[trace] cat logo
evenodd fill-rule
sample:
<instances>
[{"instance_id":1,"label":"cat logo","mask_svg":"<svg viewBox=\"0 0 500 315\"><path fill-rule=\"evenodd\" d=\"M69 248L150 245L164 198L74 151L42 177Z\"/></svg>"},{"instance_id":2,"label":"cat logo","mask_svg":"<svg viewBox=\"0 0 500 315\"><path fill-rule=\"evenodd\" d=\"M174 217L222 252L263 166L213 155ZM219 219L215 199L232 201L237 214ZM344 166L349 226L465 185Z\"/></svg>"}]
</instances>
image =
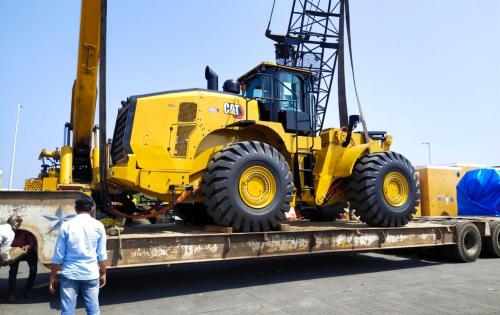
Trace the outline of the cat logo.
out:
<instances>
[{"instance_id":1,"label":"cat logo","mask_svg":"<svg viewBox=\"0 0 500 315\"><path fill-rule=\"evenodd\" d=\"M224 113L229 115L233 115L235 117L233 118L239 119L243 117L243 110L242 106L238 104L228 103L224 103Z\"/></svg>"}]
</instances>

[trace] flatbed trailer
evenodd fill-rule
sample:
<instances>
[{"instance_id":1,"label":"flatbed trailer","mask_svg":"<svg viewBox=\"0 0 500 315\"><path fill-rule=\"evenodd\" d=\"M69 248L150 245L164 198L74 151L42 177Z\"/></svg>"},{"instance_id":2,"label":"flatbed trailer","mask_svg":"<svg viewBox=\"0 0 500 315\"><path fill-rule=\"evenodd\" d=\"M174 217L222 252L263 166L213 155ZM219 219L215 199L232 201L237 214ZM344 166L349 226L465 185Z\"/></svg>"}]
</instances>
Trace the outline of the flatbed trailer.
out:
<instances>
[{"instance_id":1,"label":"flatbed trailer","mask_svg":"<svg viewBox=\"0 0 500 315\"><path fill-rule=\"evenodd\" d=\"M217 232L207 232L217 228L207 227L174 226L168 227L145 226L140 228L132 228L128 231L119 235L108 237L108 254L110 267L116 267L137 266L220 260L241 259L302 254L344 251L369 250L430 246L450 245L454 243L454 230L444 225L429 223L411 223L407 226L400 228L371 228L360 222L337 221L329 223L309 222L294 222L282 225L280 231L249 233L234 233L221 231Z\"/></svg>"},{"instance_id":2,"label":"flatbed trailer","mask_svg":"<svg viewBox=\"0 0 500 315\"><path fill-rule=\"evenodd\" d=\"M443 248L457 246L456 224L471 223L476 226L483 237L489 236L489 219L456 218L444 220L419 219L403 227L389 228L370 227L363 223L351 221L319 222L293 222L281 225L281 231L250 233L233 233L222 228L217 232L217 227L175 226L147 226L125 229L125 233L108 237L108 263L110 268L116 268L210 261L267 257L331 252L364 251L438 246ZM111 234L117 234L111 230Z\"/></svg>"},{"instance_id":3,"label":"flatbed trailer","mask_svg":"<svg viewBox=\"0 0 500 315\"><path fill-rule=\"evenodd\" d=\"M114 227L108 228L107 248L109 268L119 268L241 259L332 252L367 251L390 249L429 247L435 247L440 250L449 251L456 260L464 262L475 261L483 248L495 257L500 257L500 218L482 217L420 217L403 227L371 227L362 222L341 220L332 222L320 222L298 221L282 224L280 230L276 231L244 233L233 233L231 229L217 226L194 226L175 224L147 224L122 228ZM24 217L22 228L32 233L37 239L40 262L48 269L58 231L61 224L75 215L73 202L82 194L69 192L54 192L47 199L47 192L2 192L0 200L0 220L5 219L14 212ZM22 200L18 194L24 194Z\"/></svg>"}]
</instances>

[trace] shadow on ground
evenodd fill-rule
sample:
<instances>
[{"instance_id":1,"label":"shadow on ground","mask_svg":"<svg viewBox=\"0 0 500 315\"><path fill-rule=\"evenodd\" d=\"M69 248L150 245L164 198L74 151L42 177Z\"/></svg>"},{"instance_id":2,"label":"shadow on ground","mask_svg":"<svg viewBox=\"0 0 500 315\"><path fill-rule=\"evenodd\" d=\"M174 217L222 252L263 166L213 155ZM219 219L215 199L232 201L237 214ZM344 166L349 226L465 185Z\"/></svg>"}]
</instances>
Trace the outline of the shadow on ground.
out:
<instances>
[{"instance_id":1,"label":"shadow on ground","mask_svg":"<svg viewBox=\"0 0 500 315\"><path fill-rule=\"evenodd\" d=\"M100 305L111 305L208 292L221 290L322 278L343 276L355 274L370 273L424 267L443 263L443 260L426 260L414 255L409 250L403 253L393 251L390 255L359 253L320 254L258 259L177 265L142 268L121 269L108 271L108 284L100 291ZM17 303L24 304L49 302L52 309L60 309L58 294L52 296L48 294L46 286L34 289L34 298L26 299L19 295ZM41 273L35 283L46 283L48 279L48 273ZM1 292L6 292L7 288L6 280L1 282L0 287ZM25 280L20 279L18 288L22 288Z\"/></svg>"}]
</instances>

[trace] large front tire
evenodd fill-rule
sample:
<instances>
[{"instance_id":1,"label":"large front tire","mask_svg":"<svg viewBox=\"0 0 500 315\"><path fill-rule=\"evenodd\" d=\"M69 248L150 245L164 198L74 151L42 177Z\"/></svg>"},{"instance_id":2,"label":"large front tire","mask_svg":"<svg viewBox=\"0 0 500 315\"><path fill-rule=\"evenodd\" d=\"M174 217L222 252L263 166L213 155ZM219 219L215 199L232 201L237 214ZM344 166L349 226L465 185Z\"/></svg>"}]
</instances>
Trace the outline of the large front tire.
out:
<instances>
[{"instance_id":1,"label":"large front tire","mask_svg":"<svg viewBox=\"0 0 500 315\"><path fill-rule=\"evenodd\" d=\"M247 141L234 144L222 150L213 157L208 166L203 181L202 190L207 211L217 224L225 226L230 226L236 231L249 232L266 231L277 228L285 219L285 213L289 211L293 190L292 177L289 166L282 155L274 148L267 144L255 141Z\"/></svg>"},{"instance_id":2,"label":"large front tire","mask_svg":"<svg viewBox=\"0 0 500 315\"><path fill-rule=\"evenodd\" d=\"M356 214L360 216L361 220L369 225L383 227L397 227L406 225L412 219L412 215L416 213L416 207L420 201L420 190L419 183L415 169L407 159L400 154L393 152L382 152L366 155L360 158L355 165L353 172L348 184L349 197L352 208L356 210Z\"/></svg>"}]
</instances>

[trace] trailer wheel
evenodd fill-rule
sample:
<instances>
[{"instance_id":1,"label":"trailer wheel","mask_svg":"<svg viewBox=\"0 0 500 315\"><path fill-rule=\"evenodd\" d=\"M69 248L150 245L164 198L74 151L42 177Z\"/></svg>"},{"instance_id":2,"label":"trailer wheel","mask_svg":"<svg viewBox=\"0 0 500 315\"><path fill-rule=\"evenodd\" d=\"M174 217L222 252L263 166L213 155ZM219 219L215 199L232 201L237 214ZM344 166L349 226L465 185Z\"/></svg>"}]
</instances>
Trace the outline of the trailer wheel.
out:
<instances>
[{"instance_id":1,"label":"trailer wheel","mask_svg":"<svg viewBox=\"0 0 500 315\"><path fill-rule=\"evenodd\" d=\"M460 222L455 225L457 241L457 244L451 245L449 248L452 259L456 261L465 263L470 262L474 262L479 256L481 252L482 244L481 235L477 227L473 223L467 222Z\"/></svg>"},{"instance_id":2,"label":"trailer wheel","mask_svg":"<svg viewBox=\"0 0 500 315\"><path fill-rule=\"evenodd\" d=\"M500 258L500 221L494 221L490 223L490 228L491 236L485 238L485 249L487 254L491 257Z\"/></svg>"},{"instance_id":3,"label":"trailer wheel","mask_svg":"<svg viewBox=\"0 0 500 315\"><path fill-rule=\"evenodd\" d=\"M337 202L332 205L322 206L317 207L315 210L311 209L311 210L307 209L307 211L301 211L302 216L309 220L313 222L324 222L335 221L339 216L339 214L343 212L348 206L346 202Z\"/></svg>"},{"instance_id":4,"label":"trailer wheel","mask_svg":"<svg viewBox=\"0 0 500 315\"><path fill-rule=\"evenodd\" d=\"M182 219L183 223L187 224L198 225L202 225L213 224L213 219L208 213L206 207L201 203L177 203L174 208L174 214Z\"/></svg>"},{"instance_id":5,"label":"trailer wheel","mask_svg":"<svg viewBox=\"0 0 500 315\"><path fill-rule=\"evenodd\" d=\"M225 226L230 226L236 231L266 231L277 228L281 222L285 220L285 213L289 211L294 187L289 166L282 155L274 148L267 144L255 141L246 141L231 145L216 154L209 163L203 181L202 190L207 211L217 224Z\"/></svg>"},{"instance_id":6,"label":"trailer wheel","mask_svg":"<svg viewBox=\"0 0 500 315\"><path fill-rule=\"evenodd\" d=\"M348 193L351 205L363 222L373 226L388 227L396 227L405 225L412 219L412 215L416 212L416 207L420 201L420 190L419 183L415 169L408 160L400 154L393 152L381 152L363 156L356 163L348 183Z\"/></svg>"}]
</instances>

